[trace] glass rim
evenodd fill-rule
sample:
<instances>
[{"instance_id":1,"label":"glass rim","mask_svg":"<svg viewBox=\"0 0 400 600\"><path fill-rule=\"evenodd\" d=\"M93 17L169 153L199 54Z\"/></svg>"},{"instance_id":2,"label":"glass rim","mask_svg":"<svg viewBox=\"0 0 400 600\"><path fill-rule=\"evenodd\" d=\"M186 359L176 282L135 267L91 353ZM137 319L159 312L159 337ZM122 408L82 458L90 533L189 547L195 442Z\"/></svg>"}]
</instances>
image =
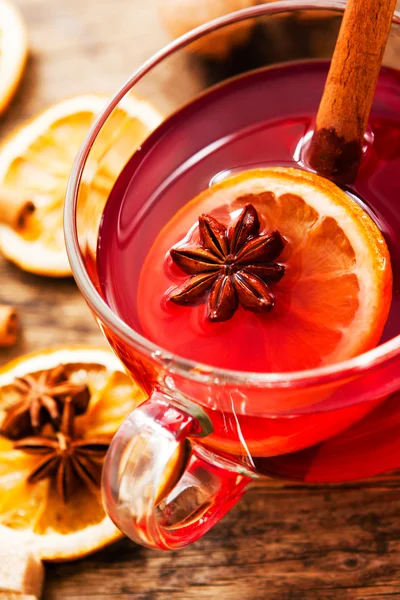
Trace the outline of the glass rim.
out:
<instances>
[{"instance_id":1,"label":"glass rim","mask_svg":"<svg viewBox=\"0 0 400 600\"><path fill-rule=\"evenodd\" d=\"M211 32L241 20L297 10L335 10L343 12L348 0L280 0L265 4L246 8L213 20L192 30L173 41L153 55L138 68L111 98L107 105L97 116L83 142L74 162L67 185L64 212L64 229L66 248L74 278L82 294L99 319L115 334L130 345L137 348L175 374L203 383L247 385L278 388L303 388L330 384L338 380L356 376L395 359L400 353L400 335L368 351L350 359L325 366L299 371L268 373L239 371L224 369L187 359L162 348L133 329L118 316L108 305L97 290L88 275L80 248L76 224L77 200L83 172L91 149L101 129L115 108L137 82L162 61L192 42ZM393 22L400 23L400 11L395 10Z\"/></svg>"}]
</instances>

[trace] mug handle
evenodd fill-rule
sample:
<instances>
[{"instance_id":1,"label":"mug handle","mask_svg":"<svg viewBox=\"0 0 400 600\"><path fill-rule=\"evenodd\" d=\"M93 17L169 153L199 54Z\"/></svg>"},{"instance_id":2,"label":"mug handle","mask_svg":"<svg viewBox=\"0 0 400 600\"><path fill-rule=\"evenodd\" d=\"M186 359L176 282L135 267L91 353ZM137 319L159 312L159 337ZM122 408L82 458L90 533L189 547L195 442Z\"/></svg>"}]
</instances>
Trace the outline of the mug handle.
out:
<instances>
[{"instance_id":1,"label":"mug handle","mask_svg":"<svg viewBox=\"0 0 400 600\"><path fill-rule=\"evenodd\" d=\"M156 549L170 550L180 548L197 540L222 518L239 499L250 481L249 477L239 472L240 467L221 458L196 444L195 438L207 436L212 431L209 419L200 408L185 399L182 404L157 388L148 400L133 411L122 424L111 443L104 466L102 490L105 509L111 519L123 533L137 543ZM192 414L187 413L188 404Z\"/></svg>"}]
</instances>

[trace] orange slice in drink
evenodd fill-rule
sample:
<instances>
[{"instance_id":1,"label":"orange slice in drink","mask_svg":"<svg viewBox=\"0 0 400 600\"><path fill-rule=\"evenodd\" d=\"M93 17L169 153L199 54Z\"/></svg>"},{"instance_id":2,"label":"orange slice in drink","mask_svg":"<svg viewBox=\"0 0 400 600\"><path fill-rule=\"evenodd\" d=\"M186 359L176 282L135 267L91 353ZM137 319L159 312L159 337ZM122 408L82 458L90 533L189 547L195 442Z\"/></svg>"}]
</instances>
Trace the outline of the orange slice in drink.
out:
<instances>
[{"instance_id":1,"label":"orange slice in drink","mask_svg":"<svg viewBox=\"0 0 400 600\"><path fill-rule=\"evenodd\" d=\"M38 556L44 560L59 561L79 558L120 538L122 534L105 514L102 504L100 489L77 487L65 504L60 497L53 478L45 478L35 483L27 484L27 478L43 458L39 455L28 454L14 448L14 443L0 434L0 544L7 544L7 538L23 547L28 546ZM84 439L100 437L110 439L126 416L144 399L143 394L126 374L117 358L108 350L92 347L66 347L23 356L0 369L0 429L8 410L19 398L13 382L15 378L31 374L36 377L40 373L54 368L61 364L66 366L71 383L88 384L90 392L90 399L87 411L76 419L76 433ZM43 429L43 435L49 435L49 430Z\"/></svg>"},{"instance_id":2,"label":"orange slice in drink","mask_svg":"<svg viewBox=\"0 0 400 600\"><path fill-rule=\"evenodd\" d=\"M13 96L23 73L27 55L27 37L25 27L19 12L15 6L6 0L0 0L0 113L6 108Z\"/></svg>"},{"instance_id":3,"label":"orange slice in drink","mask_svg":"<svg viewBox=\"0 0 400 600\"><path fill-rule=\"evenodd\" d=\"M52 106L23 126L6 141L0 150L0 186L8 189L13 195L32 200L37 209L27 218L23 229L17 231L6 225L0 225L0 251L10 260L23 269L38 274L56 277L70 276L71 272L65 248L63 229L63 208L67 182L74 159L95 117L107 102L107 98L95 95L86 95L65 100ZM93 175L93 181L86 183L85 193L97 196L88 208L91 228L100 219L103 208L117 176L129 157L143 140L161 121L161 115L146 102L130 95L115 109L97 138L95 149L91 155Z\"/></svg>"},{"instance_id":4,"label":"orange slice in drink","mask_svg":"<svg viewBox=\"0 0 400 600\"><path fill-rule=\"evenodd\" d=\"M390 309L392 293L392 276L389 253L384 238L370 216L343 191L332 183L314 174L296 169L272 168L247 171L212 186L183 207L160 233L148 255L142 272L138 295L139 314L144 333L161 346L198 362L244 371L281 372L304 370L347 359L374 347L379 342ZM261 223L261 232L278 230L285 240L284 249L277 261L287 267L283 279L271 286L275 299L275 308L269 313L254 313L240 307L229 321L214 324L207 320L205 306L176 306L165 300L165 293L173 286L181 284L189 276L164 262L169 250L192 229L193 239L198 238L197 223L200 214L209 214L228 226L245 205L250 203L257 209Z\"/></svg>"}]
</instances>

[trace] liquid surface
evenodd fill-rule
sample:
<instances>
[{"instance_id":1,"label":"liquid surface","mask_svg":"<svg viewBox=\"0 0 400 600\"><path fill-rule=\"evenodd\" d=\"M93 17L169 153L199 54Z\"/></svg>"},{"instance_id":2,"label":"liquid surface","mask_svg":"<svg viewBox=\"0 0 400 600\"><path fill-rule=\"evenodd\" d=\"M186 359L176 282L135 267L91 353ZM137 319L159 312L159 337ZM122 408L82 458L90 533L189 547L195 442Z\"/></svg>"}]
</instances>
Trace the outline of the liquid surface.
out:
<instances>
[{"instance_id":1,"label":"liquid surface","mask_svg":"<svg viewBox=\"0 0 400 600\"><path fill-rule=\"evenodd\" d=\"M103 293L111 308L134 329L144 334L140 314L146 307L138 306L138 286L144 261L159 232L181 207L212 183L241 170L270 165L299 166L297 148L312 125L328 70L327 62L298 64L262 71L232 81L206 94L165 122L134 155L117 181L106 207L99 238L98 271ZM396 242L400 237L400 185L397 175L400 163L400 79L397 72L385 68L381 75L371 115L367 147L357 180L351 191L373 218L386 238L391 256L394 278L392 306L382 339L383 342L400 332L399 301L400 250ZM188 327L177 326L162 344L153 334L151 339L163 347L185 357L227 368L252 369L252 359L247 352L241 352L240 345L225 344L225 351L215 341L218 331L188 322ZM151 316L162 326L174 315L161 299L151 309ZM176 242L187 234L177 227ZM300 368L319 365L303 364ZM257 350L261 357L265 348Z\"/></svg>"}]
</instances>

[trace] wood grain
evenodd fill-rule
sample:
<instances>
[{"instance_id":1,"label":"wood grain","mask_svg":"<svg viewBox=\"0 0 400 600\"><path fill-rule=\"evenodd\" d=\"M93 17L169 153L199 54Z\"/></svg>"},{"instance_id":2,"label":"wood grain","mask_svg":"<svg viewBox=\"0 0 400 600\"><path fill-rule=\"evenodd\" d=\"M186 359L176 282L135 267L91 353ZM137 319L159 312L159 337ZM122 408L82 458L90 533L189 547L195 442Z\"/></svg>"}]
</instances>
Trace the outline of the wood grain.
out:
<instances>
[{"instance_id":1,"label":"wood grain","mask_svg":"<svg viewBox=\"0 0 400 600\"><path fill-rule=\"evenodd\" d=\"M111 597L140 600L213 600L217 597L226 600L258 600L371 599L400 597L400 527L398 521L398 485L394 480L380 484L331 488L307 488L299 486L257 485L228 516L201 541L179 552L164 554L137 547L127 540L122 541L111 550L104 550L80 563L50 567L47 574L46 599L78 597L87 600Z\"/></svg>"},{"instance_id":2,"label":"wood grain","mask_svg":"<svg viewBox=\"0 0 400 600\"><path fill-rule=\"evenodd\" d=\"M79 562L47 566L44 600L105 600L115 598L119 600L302 600L371 600L400 598L400 478L388 475L373 482L331 487L308 487L265 482L257 484L225 519L201 541L182 551L166 554L141 548L126 540ZM0 120L0 137L4 136L22 121L50 103L66 96L92 91L110 93L146 58L166 42L166 36L159 27L151 0L18 0L30 32L31 53L26 73L15 102ZM20 353L65 343L100 343L102 337L72 280L55 281L25 274L0 258L0 304L13 303L19 310L23 326L23 335L18 345L10 351L0 350L1 364ZM170 89L177 81L166 71L162 85Z\"/></svg>"}]
</instances>

